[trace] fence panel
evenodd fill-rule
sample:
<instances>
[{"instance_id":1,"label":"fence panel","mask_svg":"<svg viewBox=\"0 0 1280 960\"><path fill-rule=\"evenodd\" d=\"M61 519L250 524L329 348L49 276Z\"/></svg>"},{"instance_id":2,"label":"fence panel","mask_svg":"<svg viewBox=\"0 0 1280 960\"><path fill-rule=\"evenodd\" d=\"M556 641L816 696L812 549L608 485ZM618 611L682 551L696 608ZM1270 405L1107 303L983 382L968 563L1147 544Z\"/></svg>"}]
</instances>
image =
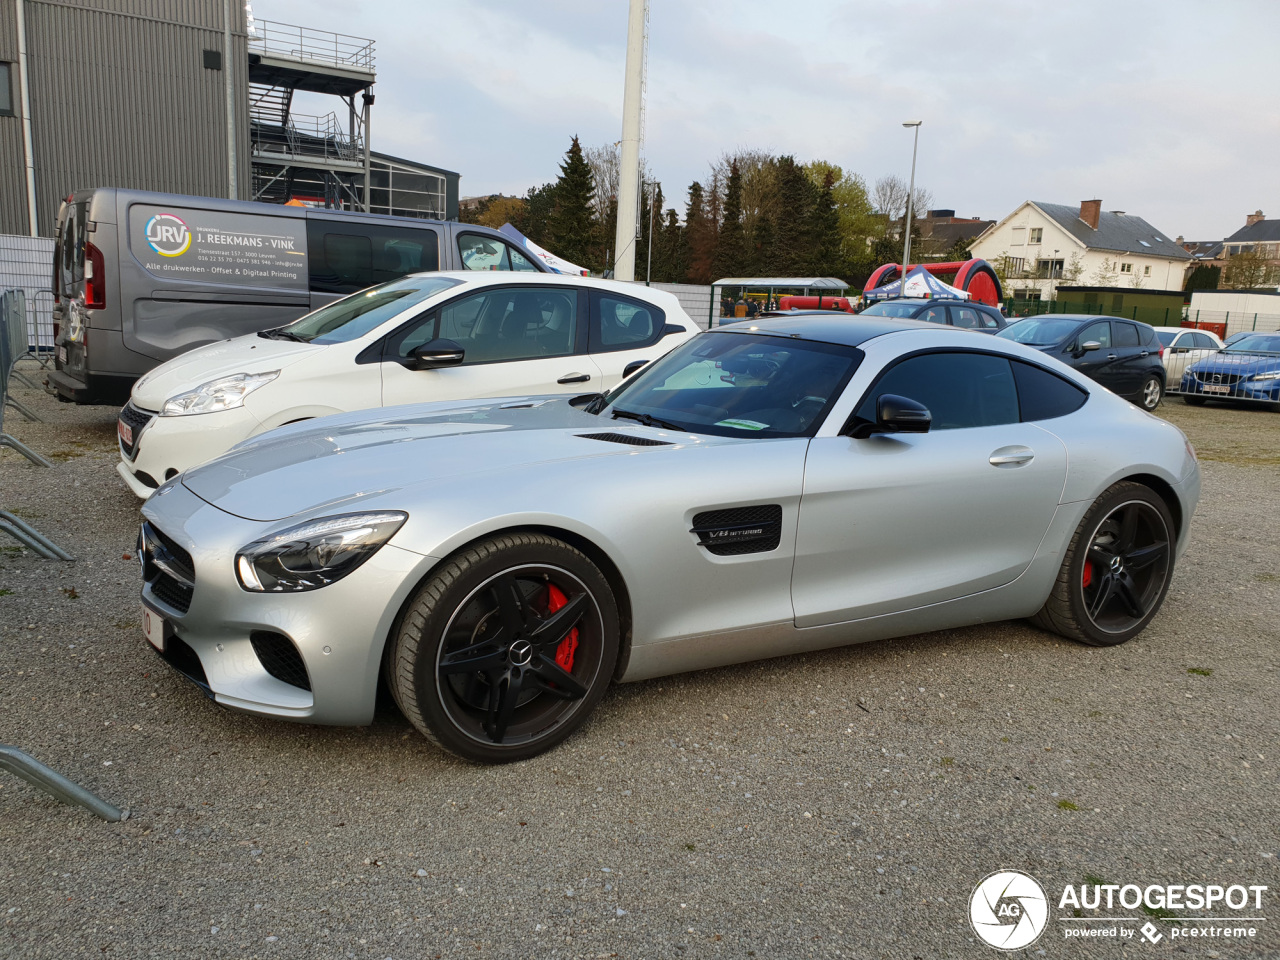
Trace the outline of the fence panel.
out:
<instances>
[{"instance_id":1,"label":"fence panel","mask_svg":"<svg viewBox=\"0 0 1280 960\"><path fill-rule=\"evenodd\" d=\"M653 288L673 293L677 298L686 312L703 331L709 328L712 314L712 286L706 285L667 283L652 283Z\"/></svg>"},{"instance_id":2,"label":"fence panel","mask_svg":"<svg viewBox=\"0 0 1280 960\"><path fill-rule=\"evenodd\" d=\"M23 352L48 353L53 349L52 315L53 299L51 285L54 239L0 234L0 290L21 289L26 297L26 325L29 349Z\"/></svg>"}]
</instances>

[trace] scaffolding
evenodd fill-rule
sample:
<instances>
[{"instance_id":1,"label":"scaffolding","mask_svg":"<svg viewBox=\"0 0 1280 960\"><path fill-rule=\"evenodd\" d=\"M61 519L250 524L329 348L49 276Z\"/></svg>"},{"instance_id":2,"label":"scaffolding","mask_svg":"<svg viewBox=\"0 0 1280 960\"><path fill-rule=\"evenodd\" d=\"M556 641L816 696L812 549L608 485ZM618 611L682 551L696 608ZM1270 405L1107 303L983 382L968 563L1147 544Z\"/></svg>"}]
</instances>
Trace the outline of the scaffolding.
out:
<instances>
[{"instance_id":1,"label":"scaffolding","mask_svg":"<svg viewBox=\"0 0 1280 960\"><path fill-rule=\"evenodd\" d=\"M253 200L282 203L297 201L335 208L369 211L371 165L369 131L375 72L373 40L261 20L252 23L249 39L249 118ZM294 95L298 90L338 97L347 109L318 116L298 115L293 109Z\"/></svg>"}]
</instances>

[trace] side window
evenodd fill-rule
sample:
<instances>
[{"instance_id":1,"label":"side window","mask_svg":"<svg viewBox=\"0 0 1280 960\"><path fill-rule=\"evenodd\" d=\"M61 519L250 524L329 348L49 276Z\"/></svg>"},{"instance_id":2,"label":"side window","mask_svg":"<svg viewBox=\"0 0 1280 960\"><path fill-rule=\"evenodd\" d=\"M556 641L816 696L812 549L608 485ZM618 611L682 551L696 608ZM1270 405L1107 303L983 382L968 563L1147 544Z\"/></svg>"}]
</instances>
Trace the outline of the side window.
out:
<instances>
[{"instance_id":1,"label":"side window","mask_svg":"<svg viewBox=\"0 0 1280 960\"><path fill-rule=\"evenodd\" d=\"M521 252L514 248L509 248L508 253L512 271L542 272L538 267Z\"/></svg>"},{"instance_id":2,"label":"side window","mask_svg":"<svg viewBox=\"0 0 1280 960\"><path fill-rule=\"evenodd\" d=\"M1139 331L1135 325L1123 322L1113 323L1114 343L1118 347L1135 347L1139 345Z\"/></svg>"},{"instance_id":3,"label":"side window","mask_svg":"<svg viewBox=\"0 0 1280 960\"><path fill-rule=\"evenodd\" d=\"M982 310L975 310L978 320L980 326L985 329L998 329L1000 324L996 318L987 312Z\"/></svg>"},{"instance_id":4,"label":"side window","mask_svg":"<svg viewBox=\"0 0 1280 960\"><path fill-rule=\"evenodd\" d=\"M438 234L431 228L415 229L356 221L347 222L316 217L307 220L308 265L312 292L350 293L412 273L437 270L439 266Z\"/></svg>"},{"instance_id":5,"label":"side window","mask_svg":"<svg viewBox=\"0 0 1280 960\"><path fill-rule=\"evenodd\" d=\"M945 325L948 323L946 313L946 308L940 305L930 307L918 315L917 319L933 323Z\"/></svg>"},{"instance_id":6,"label":"side window","mask_svg":"<svg viewBox=\"0 0 1280 960\"><path fill-rule=\"evenodd\" d=\"M416 348L436 338L437 317L436 313L429 313L415 319L409 324L389 336L383 357L392 355L408 359Z\"/></svg>"},{"instance_id":7,"label":"side window","mask_svg":"<svg viewBox=\"0 0 1280 960\"><path fill-rule=\"evenodd\" d=\"M974 329L983 326L978 311L970 307L962 307L952 306L950 308L952 315L952 321L954 326L963 328Z\"/></svg>"},{"instance_id":8,"label":"side window","mask_svg":"<svg viewBox=\"0 0 1280 960\"><path fill-rule=\"evenodd\" d=\"M457 341L465 351L464 365L569 355L574 352L577 327L577 290L550 287L518 288L490 288L489 290L445 304L440 311L438 337Z\"/></svg>"},{"instance_id":9,"label":"side window","mask_svg":"<svg viewBox=\"0 0 1280 960\"><path fill-rule=\"evenodd\" d=\"M887 393L914 399L929 408L933 418L932 429L956 429L1014 423L1020 419L1017 393L1009 359L988 354L968 352L923 354L905 359L884 373L859 406L856 416L861 420L875 423L878 398Z\"/></svg>"},{"instance_id":10,"label":"side window","mask_svg":"<svg viewBox=\"0 0 1280 960\"><path fill-rule=\"evenodd\" d=\"M490 237L473 234L461 234L458 239L459 256L464 269L485 271L492 270L510 270L511 266L508 246L501 241Z\"/></svg>"},{"instance_id":11,"label":"side window","mask_svg":"<svg viewBox=\"0 0 1280 960\"><path fill-rule=\"evenodd\" d=\"M1218 349L1217 344L1207 335L1200 333L1192 334L1192 341L1190 346L1200 349Z\"/></svg>"},{"instance_id":12,"label":"side window","mask_svg":"<svg viewBox=\"0 0 1280 960\"><path fill-rule=\"evenodd\" d=\"M1023 422L1051 419L1072 413L1083 405L1088 396L1086 391L1062 378L1037 366L1019 361L1012 361L1013 372Z\"/></svg>"},{"instance_id":13,"label":"side window","mask_svg":"<svg viewBox=\"0 0 1280 960\"><path fill-rule=\"evenodd\" d=\"M1098 342L1103 349L1110 348L1112 344L1111 339L1111 325L1107 320L1088 325L1075 340L1077 344L1093 341Z\"/></svg>"},{"instance_id":14,"label":"side window","mask_svg":"<svg viewBox=\"0 0 1280 960\"><path fill-rule=\"evenodd\" d=\"M634 349L650 345L658 339L665 321L665 314L658 308L632 299L593 292L592 299L593 321L590 340L591 353L600 353Z\"/></svg>"}]
</instances>

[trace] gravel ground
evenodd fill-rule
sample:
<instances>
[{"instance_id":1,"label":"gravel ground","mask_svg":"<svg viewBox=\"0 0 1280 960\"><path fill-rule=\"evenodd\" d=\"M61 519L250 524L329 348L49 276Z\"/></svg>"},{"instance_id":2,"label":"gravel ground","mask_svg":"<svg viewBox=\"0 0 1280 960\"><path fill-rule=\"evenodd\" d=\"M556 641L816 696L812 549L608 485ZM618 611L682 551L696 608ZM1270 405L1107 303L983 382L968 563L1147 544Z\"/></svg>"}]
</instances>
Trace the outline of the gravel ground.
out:
<instances>
[{"instance_id":1,"label":"gravel ground","mask_svg":"<svg viewBox=\"0 0 1280 960\"><path fill-rule=\"evenodd\" d=\"M1057 921L1027 956L1280 956L1280 884L1277 543L1280 536L1280 414L1167 402L1162 412L1187 432L1201 453L1206 491L1166 606L1143 636L1117 649L1086 649L1017 623L975 627L616 687L584 730L547 756L505 768L476 768L433 750L390 708L366 729L333 729L259 720L220 709L155 657L140 636L134 544L138 505L115 475L114 409L61 405L31 390L18 393L47 423L5 416L6 429L59 462L47 471L0 452L0 502L75 553L76 563L47 562L0 542L0 735L131 812L124 824L106 824L0 773L0 955L18 957L396 957L990 957L968 926L967 901L976 881L1002 866L1029 871L1052 892L1097 876L1115 882L1268 884L1255 941L1066 940Z\"/></svg>"}]
</instances>

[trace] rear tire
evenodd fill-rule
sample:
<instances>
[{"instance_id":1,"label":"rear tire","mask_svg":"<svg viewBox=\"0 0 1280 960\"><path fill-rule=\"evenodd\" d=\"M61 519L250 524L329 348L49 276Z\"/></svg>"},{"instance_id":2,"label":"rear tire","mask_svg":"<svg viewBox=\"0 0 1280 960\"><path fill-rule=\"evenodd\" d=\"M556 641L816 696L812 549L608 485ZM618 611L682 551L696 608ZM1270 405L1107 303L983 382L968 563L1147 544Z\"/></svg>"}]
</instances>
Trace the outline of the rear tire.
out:
<instances>
[{"instance_id":1,"label":"rear tire","mask_svg":"<svg viewBox=\"0 0 1280 960\"><path fill-rule=\"evenodd\" d=\"M1069 545L1049 598L1031 621L1043 629L1091 646L1112 646L1124 643L1142 631L1160 609L1173 573L1177 533L1168 506L1152 489L1138 483L1123 481L1106 490L1087 511Z\"/></svg>"},{"instance_id":2,"label":"rear tire","mask_svg":"<svg viewBox=\"0 0 1280 960\"><path fill-rule=\"evenodd\" d=\"M1206 402L1206 398L1199 396L1185 395L1183 398L1185 404L1198 407L1204 406Z\"/></svg>"},{"instance_id":3,"label":"rear tire","mask_svg":"<svg viewBox=\"0 0 1280 960\"><path fill-rule=\"evenodd\" d=\"M466 759L483 763L504 763L530 758L554 747L582 725L609 686L618 660L620 630L616 602L606 579L585 555L562 541L541 534L513 533L487 539L444 560L406 606L388 652L388 685L402 713L431 742Z\"/></svg>"},{"instance_id":4,"label":"rear tire","mask_svg":"<svg viewBox=\"0 0 1280 960\"><path fill-rule=\"evenodd\" d=\"M1163 398L1164 392L1164 383L1158 376L1151 374L1145 380L1139 396L1139 405L1149 412L1158 408Z\"/></svg>"}]
</instances>

